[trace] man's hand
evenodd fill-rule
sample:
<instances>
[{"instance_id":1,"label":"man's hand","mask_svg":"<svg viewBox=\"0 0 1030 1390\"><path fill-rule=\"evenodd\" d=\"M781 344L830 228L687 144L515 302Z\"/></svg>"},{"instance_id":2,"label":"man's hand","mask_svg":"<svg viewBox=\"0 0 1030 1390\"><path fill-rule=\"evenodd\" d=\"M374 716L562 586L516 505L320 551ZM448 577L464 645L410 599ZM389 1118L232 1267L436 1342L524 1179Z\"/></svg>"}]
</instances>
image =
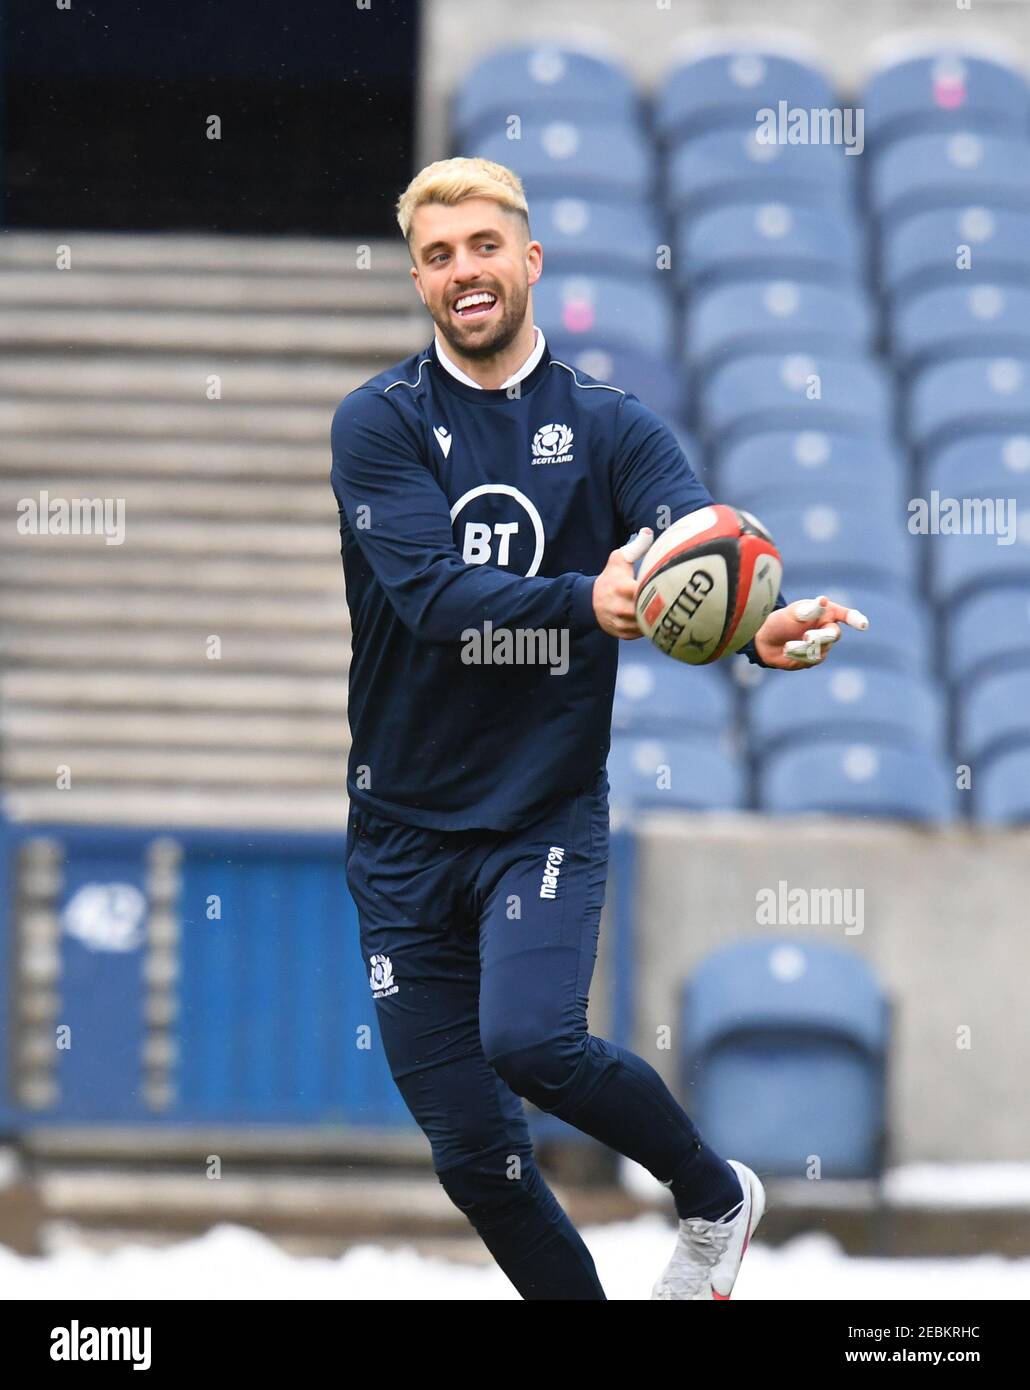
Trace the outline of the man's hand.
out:
<instances>
[{"instance_id":1,"label":"man's hand","mask_svg":"<svg viewBox=\"0 0 1030 1390\"><path fill-rule=\"evenodd\" d=\"M754 638L754 647L758 656L767 666L787 670L805 669L819 664L826 658L833 643L839 640L841 633L840 622L859 630L868 629L869 621L859 610L847 608L832 602L824 594L817 598L796 601L770 613Z\"/></svg>"},{"instance_id":2,"label":"man's hand","mask_svg":"<svg viewBox=\"0 0 1030 1390\"><path fill-rule=\"evenodd\" d=\"M643 528L633 540L611 552L604 571L596 578L593 589L593 608L599 626L608 634L627 641L642 637L635 615L635 598L637 583L633 570L633 563L644 555L654 541L651 528Z\"/></svg>"}]
</instances>

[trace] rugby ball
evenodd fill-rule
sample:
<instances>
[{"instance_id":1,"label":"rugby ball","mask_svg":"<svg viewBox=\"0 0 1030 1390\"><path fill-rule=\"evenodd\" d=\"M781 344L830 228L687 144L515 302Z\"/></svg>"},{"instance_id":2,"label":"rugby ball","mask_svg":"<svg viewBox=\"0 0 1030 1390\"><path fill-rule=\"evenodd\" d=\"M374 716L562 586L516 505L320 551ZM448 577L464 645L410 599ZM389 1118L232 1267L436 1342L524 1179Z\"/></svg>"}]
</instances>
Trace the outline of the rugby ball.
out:
<instances>
[{"instance_id":1,"label":"rugby ball","mask_svg":"<svg viewBox=\"0 0 1030 1390\"><path fill-rule=\"evenodd\" d=\"M753 515L728 505L716 504L694 511L674 522L656 539L641 561L636 594L636 616L641 632L670 657L688 664L706 664L738 651L750 641L772 610L780 589L783 564L771 536Z\"/></svg>"}]
</instances>

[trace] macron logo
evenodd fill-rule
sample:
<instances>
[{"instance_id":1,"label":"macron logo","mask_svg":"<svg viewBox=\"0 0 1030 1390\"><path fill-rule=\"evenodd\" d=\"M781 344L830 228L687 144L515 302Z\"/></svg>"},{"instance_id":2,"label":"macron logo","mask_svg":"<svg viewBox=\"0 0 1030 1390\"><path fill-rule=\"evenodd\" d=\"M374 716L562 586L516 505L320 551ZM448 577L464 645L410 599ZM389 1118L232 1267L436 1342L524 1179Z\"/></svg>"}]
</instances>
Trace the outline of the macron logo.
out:
<instances>
[{"instance_id":1,"label":"macron logo","mask_svg":"<svg viewBox=\"0 0 1030 1390\"><path fill-rule=\"evenodd\" d=\"M552 846L549 850L544 870L539 896L543 899L555 900L559 875L565 852L563 847Z\"/></svg>"},{"instance_id":2,"label":"macron logo","mask_svg":"<svg viewBox=\"0 0 1030 1390\"><path fill-rule=\"evenodd\" d=\"M434 427L433 432L445 458L449 456L452 440L452 436L446 428L441 426Z\"/></svg>"}]
</instances>

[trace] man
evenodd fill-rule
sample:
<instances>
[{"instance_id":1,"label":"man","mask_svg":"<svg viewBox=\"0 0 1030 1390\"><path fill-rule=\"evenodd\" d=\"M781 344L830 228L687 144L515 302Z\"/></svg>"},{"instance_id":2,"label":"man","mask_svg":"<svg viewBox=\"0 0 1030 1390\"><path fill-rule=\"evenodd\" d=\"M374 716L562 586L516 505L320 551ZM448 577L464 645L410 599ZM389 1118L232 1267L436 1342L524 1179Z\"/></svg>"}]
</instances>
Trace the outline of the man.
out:
<instances>
[{"instance_id":1,"label":"man","mask_svg":"<svg viewBox=\"0 0 1030 1390\"><path fill-rule=\"evenodd\" d=\"M606 762L619 639L636 639L633 565L618 545L634 532L637 556L659 526L711 502L665 424L632 395L553 360L533 320L531 291L544 265L518 176L489 160L455 158L428 165L398 200L398 220L412 256L414 284L437 329L433 344L351 392L334 415L332 484L338 502L351 631L348 871L385 1052L396 1084L432 1146L434 1171L518 1291L527 1299L604 1299L592 1258L535 1166L520 1096L642 1164L671 1189L680 1221L676 1249L652 1296L679 1299L728 1298L748 1240L765 1207L763 1188L752 1170L714 1154L648 1062L586 1031L586 1013L605 887L608 831ZM772 611L746 653L761 665L795 670L821 662L850 613L822 597Z\"/></svg>"}]
</instances>

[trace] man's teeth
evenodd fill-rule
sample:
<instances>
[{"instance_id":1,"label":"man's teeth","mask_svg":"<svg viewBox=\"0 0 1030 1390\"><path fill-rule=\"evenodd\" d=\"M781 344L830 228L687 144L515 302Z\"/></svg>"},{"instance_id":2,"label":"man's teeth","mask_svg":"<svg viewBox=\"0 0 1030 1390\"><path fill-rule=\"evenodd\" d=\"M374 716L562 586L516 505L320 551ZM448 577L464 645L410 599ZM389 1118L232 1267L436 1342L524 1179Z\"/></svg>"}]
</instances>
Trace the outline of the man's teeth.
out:
<instances>
[{"instance_id":1,"label":"man's teeth","mask_svg":"<svg viewBox=\"0 0 1030 1390\"><path fill-rule=\"evenodd\" d=\"M486 292L480 292L461 297L455 304L455 310L460 312L468 308L483 304L487 305L492 304L495 300L495 296Z\"/></svg>"}]
</instances>

